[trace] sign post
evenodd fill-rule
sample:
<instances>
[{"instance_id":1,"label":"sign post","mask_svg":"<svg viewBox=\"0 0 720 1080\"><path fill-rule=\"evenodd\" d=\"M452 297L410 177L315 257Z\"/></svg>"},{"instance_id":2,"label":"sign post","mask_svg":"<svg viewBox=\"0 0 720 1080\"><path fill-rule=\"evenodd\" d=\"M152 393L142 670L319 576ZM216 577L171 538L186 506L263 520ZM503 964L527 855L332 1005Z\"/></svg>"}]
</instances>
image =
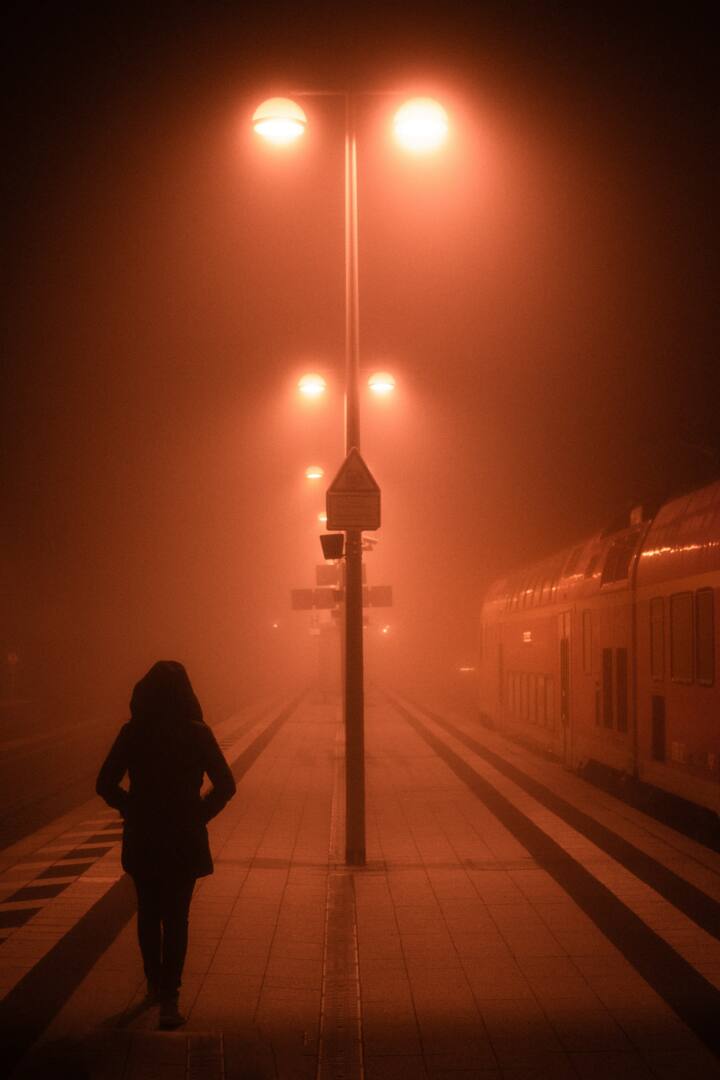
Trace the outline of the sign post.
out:
<instances>
[{"instance_id":1,"label":"sign post","mask_svg":"<svg viewBox=\"0 0 720 1080\"><path fill-rule=\"evenodd\" d=\"M380 489L356 447L352 446L326 494L327 528L333 530L344 531L346 535L345 554L345 629L344 670L346 749L346 860L349 865L365 865L365 799L363 642L362 531L377 529L380 525Z\"/></svg>"},{"instance_id":2,"label":"sign post","mask_svg":"<svg viewBox=\"0 0 720 1080\"><path fill-rule=\"evenodd\" d=\"M380 489L357 448L352 448L335 477L326 493L327 529L335 531L359 531L374 530L380 527Z\"/></svg>"}]
</instances>

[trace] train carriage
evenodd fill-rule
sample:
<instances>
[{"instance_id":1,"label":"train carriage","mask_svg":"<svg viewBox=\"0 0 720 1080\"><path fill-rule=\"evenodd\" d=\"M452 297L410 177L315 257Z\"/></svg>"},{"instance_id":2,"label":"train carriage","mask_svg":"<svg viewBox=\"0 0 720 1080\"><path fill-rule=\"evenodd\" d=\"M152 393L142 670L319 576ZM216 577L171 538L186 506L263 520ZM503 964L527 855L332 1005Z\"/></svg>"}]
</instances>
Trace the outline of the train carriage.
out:
<instances>
[{"instance_id":1,"label":"train carriage","mask_svg":"<svg viewBox=\"0 0 720 1080\"><path fill-rule=\"evenodd\" d=\"M558 756L575 769L595 762L720 813L720 691L716 682L718 605L720 592L720 482L667 503L650 520L634 510L627 528L598 533L572 548L520 570L490 587L482 607L479 682L481 715L495 727Z\"/></svg>"},{"instance_id":2,"label":"train carriage","mask_svg":"<svg viewBox=\"0 0 720 1080\"><path fill-rule=\"evenodd\" d=\"M717 632L720 597L720 484L715 484L665 504L654 518L638 561L635 595L637 618L637 679L638 771L640 779L720 812L720 688L718 684Z\"/></svg>"}]
</instances>

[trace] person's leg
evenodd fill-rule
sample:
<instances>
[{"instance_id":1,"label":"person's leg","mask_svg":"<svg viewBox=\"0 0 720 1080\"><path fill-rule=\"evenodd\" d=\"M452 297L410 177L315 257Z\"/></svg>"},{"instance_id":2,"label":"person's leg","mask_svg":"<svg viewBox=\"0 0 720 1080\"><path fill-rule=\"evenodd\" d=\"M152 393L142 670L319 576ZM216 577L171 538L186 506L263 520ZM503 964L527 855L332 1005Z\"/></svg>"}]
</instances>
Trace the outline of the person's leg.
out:
<instances>
[{"instance_id":1,"label":"person's leg","mask_svg":"<svg viewBox=\"0 0 720 1080\"><path fill-rule=\"evenodd\" d=\"M194 878L171 881L165 883L162 908L163 936L161 977L160 981L161 1013L160 1021L162 1026L180 1026L184 1021L184 1017L176 1010L188 940L188 923L189 909L195 882Z\"/></svg>"},{"instance_id":2,"label":"person's leg","mask_svg":"<svg viewBox=\"0 0 720 1080\"><path fill-rule=\"evenodd\" d=\"M138 904L137 919L137 934L149 993L159 993L162 967L162 940L161 931L162 909L160 887L158 882L151 879L134 878Z\"/></svg>"}]
</instances>

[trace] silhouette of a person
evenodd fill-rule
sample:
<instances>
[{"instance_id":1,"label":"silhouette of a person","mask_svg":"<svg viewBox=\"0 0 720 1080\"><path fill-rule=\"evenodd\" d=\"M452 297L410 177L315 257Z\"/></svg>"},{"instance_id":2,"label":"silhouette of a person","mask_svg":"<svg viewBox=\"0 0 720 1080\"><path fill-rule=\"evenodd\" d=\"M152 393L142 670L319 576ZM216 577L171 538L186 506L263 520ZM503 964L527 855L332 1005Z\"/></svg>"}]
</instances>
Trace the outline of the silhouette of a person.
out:
<instances>
[{"instance_id":1,"label":"silhouette of a person","mask_svg":"<svg viewBox=\"0 0 720 1080\"><path fill-rule=\"evenodd\" d=\"M202 711L182 663L159 660L135 686L130 703L131 720L123 726L98 774L96 792L123 816L122 867L135 880L138 908L138 937L148 988L147 1002L160 1004L160 1028L180 1027L186 1020L177 1007L187 945L189 908L196 879L214 872L206 825L235 793L236 785L228 765L210 728L204 723ZM205 773L214 786L202 797L200 793ZM129 790L120 785L126 772L129 777Z\"/></svg>"}]
</instances>

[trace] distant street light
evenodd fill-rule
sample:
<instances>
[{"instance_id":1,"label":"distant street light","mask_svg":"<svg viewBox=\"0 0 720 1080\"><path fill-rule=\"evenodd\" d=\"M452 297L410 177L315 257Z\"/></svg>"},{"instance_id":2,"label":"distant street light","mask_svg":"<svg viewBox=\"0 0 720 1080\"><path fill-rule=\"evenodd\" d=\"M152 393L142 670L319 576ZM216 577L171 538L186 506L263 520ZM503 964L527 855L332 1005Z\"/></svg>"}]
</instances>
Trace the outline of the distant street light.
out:
<instances>
[{"instance_id":1,"label":"distant street light","mask_svg":"<svg viewBox=\"0 0 720 1080\"><path fill-rule=\"evenodd\" d=\"M396 384L393 376L387 372L375 372L368 380L368 384L371 390L378 396L388 396L394 389Z\"/></svg>"},{"instance_id":2,"label":"distant street light","mask_svg":"<svg viewBox=\"0 0 720 1080\"><path fill-rule=\"evenodd\" d=\"M302 376L298 382L298 389L300 393L309 398L315 398L320 396L325 392L327 384L325 379L320 375L316 373L309 373Z\"/></svg>"},{"instance_id":3,"label":"distant street light","mask_svg":"<svg viewBox=\"0 0 720 1080\"><path fill-rule=\"evenodd\" d=\"M421 154L433 152L445 141L449 126L447 114L443 107L434 99L422 97L413 99L403 104L396 112L393 123L395 135L400 144L412 152Z\"/></svg>"},{"instance_id":4,"label":"distant street light","mask_svg":"<svg viewBox=\"0 0 720 1080\"><path fill-rule=\"evenodd\" d=\"M345 532L345 589L344 704L346 747L346 862L350 865L365 865L365 798L362 553L362 528L347 528ZM346 460L353 449L360 452L359 396L358 389L359 349L358 208L357 162L358 158L355 113L356 97L351 93L320 92L298 94L304 97L342 97L345 105L345 142L344 165L345 193L344 222L345 248L345 446ZM448 116L440 104L429 98L416 98L405 103L397 112L394 119L395 135L402 146L416 154L431 152L440 146L448 133ZM253 128L264 138L280 146L295 141L305 130L307 118L302 108L292 99L278 97L262 102L253 115ZM376 393L389 393L395 381L384 372L384 381L373 388Z\"/></svg>"},{"instance_id":5,"label":"distant street light","mask_svg":"<svg viewBox=\"0 0 720 1080\"><path fill-rule=\"evenodd\" d=\"M272 143L279 145L286 145L293 142L304 132L307 122L307 118L302 108L289 98L275 97L262 102L255 111L252 122L254 130L264 138Z\"/></svg>"},{"instance_id":6,"label":"distant street light","mask_svg":"<svg viewBox=\"0 0 720 1080\"><path fill-rule=\"evenodd\" d=\"M316 480L321 479L324 475L324 469L321 467L316 465L312 465L306 468L305 475L308 480Z\"/></svg>"}]
</instances>

